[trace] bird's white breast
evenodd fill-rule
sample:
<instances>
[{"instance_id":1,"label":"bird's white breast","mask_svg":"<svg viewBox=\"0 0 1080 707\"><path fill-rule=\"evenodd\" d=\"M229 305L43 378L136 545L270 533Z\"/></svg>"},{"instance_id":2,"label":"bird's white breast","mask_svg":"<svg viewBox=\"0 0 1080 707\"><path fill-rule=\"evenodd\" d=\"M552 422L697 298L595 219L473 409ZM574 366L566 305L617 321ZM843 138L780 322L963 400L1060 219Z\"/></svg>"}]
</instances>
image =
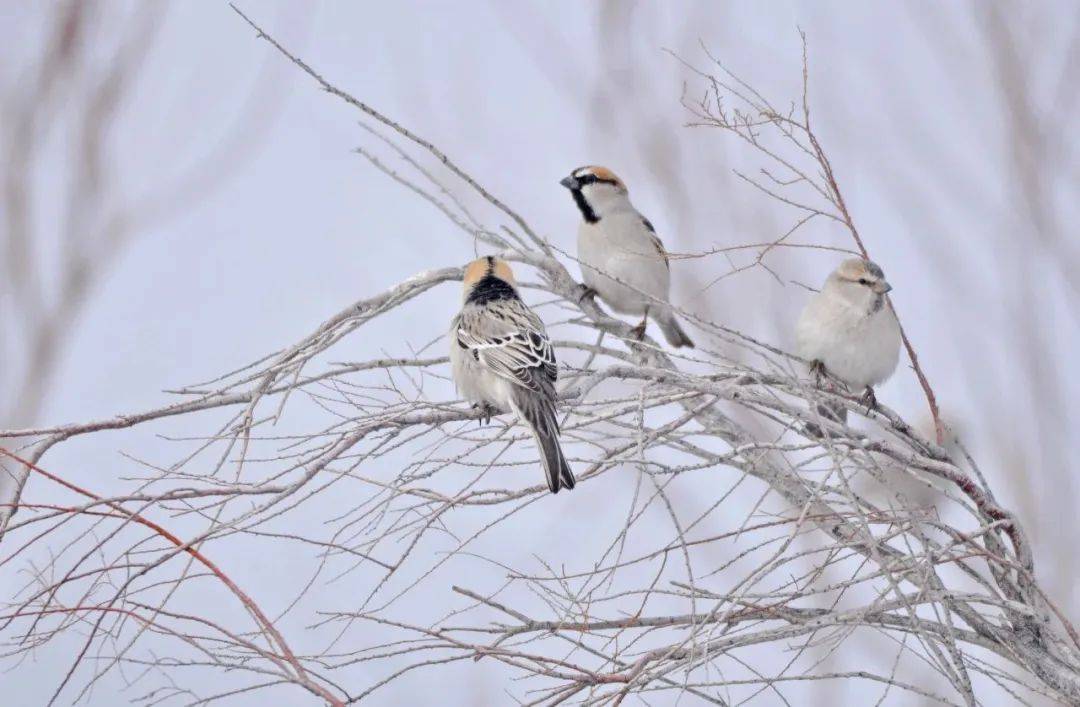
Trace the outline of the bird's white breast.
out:
<instances>
[{"instance_id":1,"label":"bird's white breast","mask_svg":"<svg viewBox=\"0 0 1080 707\"><path fill-rule=\"evenodd\" d=\"M598 223L581 223L578 236L578 256L582 266L583 279L586 285L596 290L602 300L618 313L641 315L652 298L666 301L669 295L670 277L667 265L657 248L651 233L634 210L605 215Z\"/></svg>"},{"instance_id":2,"label":"bird's white breast","mask_svg":"<svg viewBox=\"0 0 1080 707\"><path fill-rule=\"evenodd\" d=\"M450 341L450 359L452 375L458 392L464 399L476 403L488 403L503 411L510 411L510 384L505 380L475 360L470 353L459 345L456 338L456 327L452 327L449 335Z\"/></svg>"},{"instance_id":3,"label":"bird's white breast","mask_svg":"<svg viewBox=\"0 0 1080 707\"><path fill-rule=\"evenodd\" d=\"M849 385L858 388L877 385L887 379L896 368L899 358L900 339L898 322L887 303L876 312L870 314L820 292L808 304L797 324L797 343L800 355L810 360L821 360L829 372Z\"/></svg>"}]
</instances>

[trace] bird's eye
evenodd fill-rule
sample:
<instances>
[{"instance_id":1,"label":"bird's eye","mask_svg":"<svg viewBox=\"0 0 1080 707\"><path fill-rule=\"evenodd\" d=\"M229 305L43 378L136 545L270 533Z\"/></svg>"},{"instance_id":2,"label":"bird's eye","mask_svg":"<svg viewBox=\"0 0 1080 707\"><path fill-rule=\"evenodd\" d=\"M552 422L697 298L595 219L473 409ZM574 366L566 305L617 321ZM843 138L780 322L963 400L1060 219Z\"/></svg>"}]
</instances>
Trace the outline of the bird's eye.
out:
<instances>
[{"instance_id":1,"label":"bird's eye","mask_svg":"<svg viewBox=\"0 0 1080 707\"><path fill-rule=\"evenodd\" d=\"M859 284L865 285L869 285L870 283L871 282L867 279L865 278L861 278L858 280Z\"/></svg>"}]
</instances>

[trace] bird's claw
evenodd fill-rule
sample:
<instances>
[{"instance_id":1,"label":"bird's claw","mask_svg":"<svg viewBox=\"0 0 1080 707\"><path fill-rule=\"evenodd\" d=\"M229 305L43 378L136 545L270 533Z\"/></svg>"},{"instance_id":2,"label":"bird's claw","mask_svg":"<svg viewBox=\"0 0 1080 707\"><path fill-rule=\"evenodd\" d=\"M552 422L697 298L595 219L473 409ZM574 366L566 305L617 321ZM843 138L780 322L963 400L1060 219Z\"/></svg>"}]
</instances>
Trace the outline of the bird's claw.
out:
<instances>
[{"instance_id":1,"label":"bird's claw","mask_svg":"<svg viewBox=\"0 0 1080 707\"><path fill-rule=\"evenodd\" d=\"M877 403L876 396L872 387L867 386L859 400L861 404L865 407L867 414L873 410L877 409Z\"/></svg>"},{"instance_id":2,"label":"bird's claw","mask_svg":"<svg viewBox=\"0 0 1080 707\"><path fill-rule=\"evenodd\" d=\"M811 362L809 369L810 374L816 384L820 386L821 383L826 374L825 364L820 360L816 359Z\"/></svg>"},{"instance_id":3,"label":"bird's claw","mask_svg":"<svg viewBox=\"0 0 1080 707\"><path fill-rule=\"evenodd\" d=\"M490 423L492 416L498 412L493 406L487 403L474 403L472 406L473 410L481 412L481 416L478 421L481 427Z\"/></svg>"},{"instance_id":4,"label":"bird's claw","mask_svg":"<svg viewBox=\"0 0 1080 707\"><path fill-rule=\"evenodd\" d=\"M645 336L647 320L643 319L639 324L630 330L630 333L632 337L639 341L643 341Z\"/></svg>"},{"instance_id":5,"label":"bird's claw","mask_svg":"<svg viewBox=\"0 0 1080 707\"><path fill-rule=\"evenodd\" d=\"M580 286L580 294L577 300L578 305L582 303L586 300L594 301L598 293L594 288L581 284Z\"/></svg>"}]
</instances>

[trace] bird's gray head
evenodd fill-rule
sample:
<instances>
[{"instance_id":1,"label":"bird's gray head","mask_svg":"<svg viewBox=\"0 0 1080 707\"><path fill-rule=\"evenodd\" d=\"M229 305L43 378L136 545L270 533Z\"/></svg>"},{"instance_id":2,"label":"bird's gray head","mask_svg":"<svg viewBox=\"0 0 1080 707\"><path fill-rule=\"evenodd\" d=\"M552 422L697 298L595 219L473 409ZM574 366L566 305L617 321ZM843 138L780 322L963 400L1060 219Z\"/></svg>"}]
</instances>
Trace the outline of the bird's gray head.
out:
<instances>
[{"instance_id":1,"label":"bird's gray head","mask_svg":"<svg viewBox=\"0 0 1080 707\"><path fill-rule=\"evenodd\" d=\"M570 175L561 180L560 184L569 189L583 217L587 222L594 223L613 211L628 206L628 191L624 183L608 168L597 166L585 166L574 170Z\"/></svg>"},{"instance_id":2,"label":"bird's gray head","mask_svg":"<svg viewBox=\"0 0 1080 707\"><path fill-rule=\"evenodd\" d=\"M851 258L843 262L828 278L823 291L839 297L856 307L864 308L869 312L877 312L884 303L884 295L892 289L880 267L871 261L860 258Z\"/></svg>"}]
</instances>

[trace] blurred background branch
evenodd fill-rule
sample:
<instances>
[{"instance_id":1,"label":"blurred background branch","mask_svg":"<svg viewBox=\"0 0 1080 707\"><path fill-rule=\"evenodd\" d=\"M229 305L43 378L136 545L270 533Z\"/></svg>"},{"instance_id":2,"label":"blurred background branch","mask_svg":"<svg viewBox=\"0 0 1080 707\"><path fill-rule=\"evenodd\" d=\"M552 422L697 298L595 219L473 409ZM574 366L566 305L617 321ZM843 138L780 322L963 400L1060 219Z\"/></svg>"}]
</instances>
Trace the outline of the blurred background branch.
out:
<instances>
[{"instance_id":1,"label":"blurred background branch","mask_svg":"<svg viewBox=\"0 0 1080 707\"><path fill-rule=\"evenodd\" d=\"M139 100L140 83L168 9L164 4L142 4L127 10L112 2L70 0L49 5L36 15L28 13L18 30L41 37L26 56L7 64L0 93L0 143L3 147L0 249L3 253L3 297L0 301L0 386L6 393L0 401L0 425L29 426L36 421L49 394L70 333L93 297L94 290L130 244L215 191L248 160L271 124L279 102L269 68L249 87L243 112L210 152L191 161L163 155L153 179L133 179L118 156ZM0 503L12 503L21 474L0 463Z\"/></svg>"}]
</instances>

